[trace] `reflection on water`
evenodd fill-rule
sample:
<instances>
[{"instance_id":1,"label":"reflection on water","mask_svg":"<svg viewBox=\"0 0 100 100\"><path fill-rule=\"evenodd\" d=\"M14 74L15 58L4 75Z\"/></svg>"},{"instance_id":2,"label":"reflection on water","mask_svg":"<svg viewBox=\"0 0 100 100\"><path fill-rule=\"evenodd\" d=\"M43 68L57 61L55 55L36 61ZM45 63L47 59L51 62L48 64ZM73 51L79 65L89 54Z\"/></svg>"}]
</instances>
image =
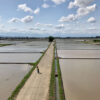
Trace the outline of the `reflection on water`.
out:
<instances>
[{"instance_id":1,"label":"reflection on water","mask_svg":"<svg viewBox=\"0 0 100 100\"><path fill-rule=\"evenodd\" d=\"M100 45L89 44L85 44L79 41L76 40L78 39L67 39L63 40L63 39L61 40L57 40L57 42L58 56L62 58L68 58L66 59L60 59L60 63L62 75L64 87L66 100L100 100L100 59L93 59L96 58L100 58ZM84 59L86 58L91 58L89 59ZM82 58L83 59L78 59L78 58ZM71 59L68 59L69 58Z\"/></svg>"},{"instance_id":2,"label":"reflection on water","mask_svg":"<svg viewBox=\"0 0 100 100\"><path fill-rule=\"evenodd\" d=\"M0 100L7 100L7 99L10 95L12 92L23 78L27 72L31 69L31 66L26 64L21 64L23 65L19 64L0 64Z\"/></svg>"},{"instance_id":3,"label":"reflection on water","mask_svg":"<svg viewBox=\"0 0 100 100\"><path fill-rule=\"evenodd\" d=\"M31 63L35 62L39 59L42 54L40 53L0 53L0 63L5 63L3 62L8 63L15 63L13 62L18 63Z\"/></svg>"},{"instance_id":4,"label":"reflection on water","mask_svg":"<svg viewBox=\"0 0 100 100\"><path fill-rule=\"evenodd\" d=\"M1 47L0 48L0 52L44 52L42 51L46 50L47 46L48 48L49 42L47 41L34 41L34 40L30 42L31 41L8 41L4 40L6 41L0 41L2 43L12 44L12 45Z\"/></svg>"},{"instance_id":5,"label":"reflection on water","mask_svg":"<svg viewBox=\"0 0 100 100\"><path fill-rule=\"evenodd\" d=\"M84 59L85 60L81 59L68 59L64 60L65 59L61 60L60 61L61 68L63 80L64 85L65 93L67 100L100 100L100 60L98 59L99 60L91 59L90 60Z\"/></svg>"},{"instance_id":6,"label":"reflection on water","mask_svg":"<svg viewBox=\"0 0 100 100\"><path fill-rule=\"evenodd\" d=\"M72 50L70 49L75 50L90 50L91 49L96 50L100 50L100 45L90 44L85 44L81 42L80 43L81 39L80 41L77 41L77 39L64 39L66 40L62 39L58 39L57 42L57 49L60 50ZM83 41L84 40L82 40L82 41Z\"/></svg>"},{"instance_id":7,"label":"reflection on water","mask_svg":"<svg viewBox=\"0 0 100 100\"><path fill-rule=\"evenodd\" d=\"M1 47L0 48L0 63L31 63L35 62L39 59L42 54L38 52L40 52L46 50L47 46L48 48L49 42L47 40L43 40L35 41L37 40L29 41L30 40L23 41L23 40L21 41L17 40L19 41L11 40L13 41L4 40L0 40L0 43L12 44L12 45ZM8 97L16 87L26 74L30 69L32 67L27 64L0 64L0 100L7 100ZM33 52L37 52L38 53L33 53Z\"/></svg>"},{"instance_id":8,"label":"reflection on water","mask_svg":"<svg viewBox=\"0 0 100 100\"><path fill-rule=\"evenodd\" d=\"M62 58L100 58L100 50L58 50L58 56Z\"/></svg>"}]
</instances>

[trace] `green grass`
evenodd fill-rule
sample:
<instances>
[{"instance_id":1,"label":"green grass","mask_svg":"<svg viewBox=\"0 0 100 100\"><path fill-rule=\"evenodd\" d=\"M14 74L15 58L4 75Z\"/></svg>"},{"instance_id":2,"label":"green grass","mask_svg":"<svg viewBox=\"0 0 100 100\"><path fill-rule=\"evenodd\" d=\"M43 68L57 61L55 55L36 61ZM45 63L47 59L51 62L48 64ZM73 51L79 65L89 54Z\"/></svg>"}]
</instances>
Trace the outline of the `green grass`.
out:
<instances>
[{"instance_id":1,"label":"green grass","mask_svg":"<svg viewBox=\"0 0 100 100\"><path fill-rule=\"evenodd\" d=\"M64 91L62 78L60 67L59 60L59 58L57 58L57 64L58 76L59 86L59 90L60 100L65 100L65 96Z\"/></svg>"},{"instance_id":2,"label":"green grass","mask_svg":"<svg viewBox=\"0 0 100 100\"><path fill-rule=\"evenodd\" d=\"M19 92L26 82L31 75L34 70L38 64L41 60L45 53L48 49L51 44L50 44L46 50L39 59L36 63L30 63L30 65L34 66L32 68L26 75L18 85L12 93L10 97L9 96L8 100L14 100L18 94Z\"/></svg>"},{"instance_id":3,"label":"green grass","mask_svg":"<svg viewBox=\"0 0 100 100\"><path fill-rule=\"evenodd\" d=\"M55 52L56 46L54 49L54 56L52 65L52 69L50 82L49 93L49 100L55 100L56 98L56 93L55 89L56 91L56 86L55 73ZM65 97L63 85L62 77L60 67L59 60L57 57L57 66L58 74L59 88L59 92L60 98L59 96L60 100L65 100Z\"/></svg>"},{"instance_id":4,"label":"green grass","mask_svg":"<svg viewBox=\"0 0 100 100\"><path fill-rule=\"evenodd\" d=\"M56 49L56 53L57 57L56 56L57 64L57 68L58 76L59 88L59 95L60 97L59 96L60 100L65 100L65 97L63 84L61 71L60 66L59 60L57 52L57 48L54 49Z\"/></svg>"},{"instance_id":5,"label":"green grass","mask_svg":"<svg viewBox=\"0 0 100 100\"><path fill-rule=\"evenodd\" d=\"M93 41L91 40L85 40L83 41L79 41L79 42L87 44L92 44Z\"/></svg>"},{"instance_id":6,"label":"green grass","mask_svg":"<svg viewBox=\"0 0 100 100\"><path fill-rule=\"evenodd\" d=\"M52 69L50 81L49 94L49 100L55 100L56 96L55 95L55 85L56 87L55 80L55 55L56 54L53 54L54 57L53 58ZM54 48L54 52L55 53L55 49Z\"/></svg>"},{"instance_id":7,"label":"green grass","mask_svg":"<svg viewBox=\"0 0 100 100\"><path fill-rule=\"evenodd\" d=\"M87 41L84 41L81 43L92 44L100 43L100 40L85 40Z\"/></svg>"},{"instance_id":8,"label":"green grass","mask_svg":"<svg viewBox=\"0 0 100 100\"><path fill-rule=\"evenodd\" d=\"M96 43L100 42L100 40L94 40L92 41Z\"/></svg>"},{"instance_id":9,"label":"green grass","mask_svg":"<svg viewBox=\"0 0 100 100\"><path fill-rule=\"evenodd\" d=\"M5 46L12 45L10 44L0 44L0 47Z\"/></svg>"}]
</instances>

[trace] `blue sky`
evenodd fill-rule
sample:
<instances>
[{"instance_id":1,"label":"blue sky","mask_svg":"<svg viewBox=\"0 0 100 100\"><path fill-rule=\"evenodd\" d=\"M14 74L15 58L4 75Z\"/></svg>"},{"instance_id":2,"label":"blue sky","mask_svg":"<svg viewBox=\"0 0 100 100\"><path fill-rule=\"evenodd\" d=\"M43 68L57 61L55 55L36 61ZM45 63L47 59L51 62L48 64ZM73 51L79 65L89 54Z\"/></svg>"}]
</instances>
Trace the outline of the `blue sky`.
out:
<instances>
[{"instance_id":1,"label":"blue sky","mask_svg":"<svg viewBox=\"0 0 100 100\"><path fill-rule=\"evenodd\" d=\"M9 0L9 2L6 1L8 0L0 0L0 35L15 36L46 36L50 35L57 36L93 36L100 35L100 0Z\"/></svg>"}]
</instances>

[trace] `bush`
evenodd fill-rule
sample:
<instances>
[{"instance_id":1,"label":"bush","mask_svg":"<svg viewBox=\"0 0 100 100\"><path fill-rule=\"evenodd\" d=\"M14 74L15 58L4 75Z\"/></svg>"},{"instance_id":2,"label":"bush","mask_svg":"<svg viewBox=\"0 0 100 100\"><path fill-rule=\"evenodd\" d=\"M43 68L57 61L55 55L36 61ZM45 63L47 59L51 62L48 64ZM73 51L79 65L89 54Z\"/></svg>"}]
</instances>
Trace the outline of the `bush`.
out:
<instances>
[{"instance_id":1,"label":"bush","mask_svg":"<svg viewBox=\"0 0 100 100\"><path fill-rule=\"evenodd\" d=\"M55 39L53 38L55 37L49 36L48 40L49 38L49 42L51 42Z\"/></svg>"},{"instance_id":2,"label":"bush","mask_svg":"<svg viewBox=\"0 0 100 100\"><path fill-rule=\"evenodd\" d=\"M100 42L100 40L93 40L93 42Z\"/></svg>"}]
</instances>

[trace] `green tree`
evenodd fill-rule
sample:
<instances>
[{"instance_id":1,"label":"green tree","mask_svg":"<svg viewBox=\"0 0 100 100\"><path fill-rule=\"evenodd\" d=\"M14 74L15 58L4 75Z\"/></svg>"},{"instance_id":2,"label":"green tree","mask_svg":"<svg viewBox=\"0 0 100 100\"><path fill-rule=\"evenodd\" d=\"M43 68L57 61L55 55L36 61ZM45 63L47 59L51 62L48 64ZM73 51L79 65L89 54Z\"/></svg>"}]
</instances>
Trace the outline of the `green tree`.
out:
<instances>
[{"instance_id":1,"label":"green tree","mask_svg":"<svg viewBox=\"0 0 100 100\"><path fill-rule=\"evenodd\" d=\"M49 38L49 42L51 42L55 39L53 38L55 37L49 36L48 40Z\"/></svg>"}]
</instances>

